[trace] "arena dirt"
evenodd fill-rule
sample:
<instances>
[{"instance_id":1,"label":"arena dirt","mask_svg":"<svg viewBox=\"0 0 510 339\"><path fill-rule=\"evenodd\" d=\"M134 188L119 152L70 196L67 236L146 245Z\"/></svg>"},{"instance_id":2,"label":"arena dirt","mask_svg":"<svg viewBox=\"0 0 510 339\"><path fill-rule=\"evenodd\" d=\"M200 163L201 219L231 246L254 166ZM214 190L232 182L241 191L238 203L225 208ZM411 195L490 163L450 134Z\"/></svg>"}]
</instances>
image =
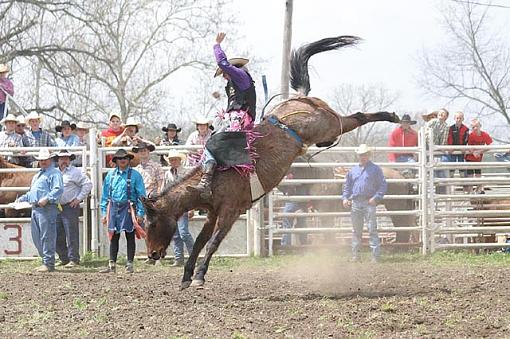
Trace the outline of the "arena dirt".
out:
<instances>
[{"instance_id":1,"label":"arena dirt","mask_svg":"<svg viewBox=\"0 0 510 339\"><path fill-rule=\"evenodd\" d=\"M409 263L353 264L328 256L286 262L280 265L254 264L254 260L229 267L212 264L204 290L178 290L182 269L167 267L149 268L138 262L136 274L100 275L90 268L69 272L63 269L51 274L30 274L30 268L4 269L0 276L0 338L21 337L194 338L295 338L392 337L510 337L510 322L509 271L506 266L489 265L483 266L433 265L427 262Z\"/></svg>"}]
</instances>

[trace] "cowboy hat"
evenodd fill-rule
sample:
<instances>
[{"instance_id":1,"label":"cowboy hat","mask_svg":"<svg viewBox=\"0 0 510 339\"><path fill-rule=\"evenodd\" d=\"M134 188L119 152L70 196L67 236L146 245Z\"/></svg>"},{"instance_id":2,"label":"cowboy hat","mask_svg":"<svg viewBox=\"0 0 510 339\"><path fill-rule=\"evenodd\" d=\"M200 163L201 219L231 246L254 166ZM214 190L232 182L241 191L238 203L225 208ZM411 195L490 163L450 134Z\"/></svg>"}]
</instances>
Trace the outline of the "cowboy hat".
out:
<instances>
[{"instance_id":1,"label":"cowboy hat","mask_svg":"<svg viewBox=\"0 0 510 339\"><path fill-rule=\"evenodd\" d=\"M10 112L5 118L0 121L0 123L4 123L3 124L8 121L17 122L17 118L12 114Z\"/></svg>"},{"instance_id":2,"label":"cowboy hat","mask_svg":"<svg viewBox=\"0 0 510 339\"><path fill-rule=\"evenodd\" d=\"M162 131L167 132L170 130L173 130L177 132L177 133L181 132L181 128L177 128L176 124L172 123L169 123L167 126L162 128Z\"/></svg>"},{"instance_id":3,"label":"cowboy hat","mask_svg":"<svg viewBox=\"0 0 510 339\"><path fill-rule=\"evenodd\" d=\"M0 73L4 73L9 72L9 66L5 64L0 64Z\"/></svg>"},{"instance_id":4,"label":"cowboy hat","mask_svg":"<svg viewBox=\"0 0 510 339\"><path fill-rule=\"evenodd\" d=\"M117 117L120 121L121 119L121 118L120 114L115 113L111 113L109 116L108 121L112 121L110 120L114 117Z\"/></svg>"},{"instance_id":5,"label":"cowboy hat","mask_svg":"<svg viewBox=\"0 0 510 339\"><path fill-rule=\"evenodd\" d=\"M130 126L134 126L141 129L142 125L137 119L133 117L129 117L128 119L127 117L126 123L121 124L121 127L126 128L124 127Z\"/></svg>"},{"instance_id":6,"label":"cowboy hat","mask_svg":"<svg viewBox=\"0 0 510 339\"><path fill-rule=\"evenodd\" d=\"M228 63L229 63L234 66L240 68L246 65L249 61L249 59L243 58L230 58L232 59L228 59ZM214 78L222 74L223 72L223 70L222 69L218 67L215 72Z\"/></svg>"},{"instance_id":7,"label":"cowboy hat","mask_svg":"<svg viewBox=\"0 0 510 339\"><path fill-rule=\"evenodd\" d=\"M36 112L32 112L25 117L25 121L28 122L31 120L42 120L42 116L40 115Z\"/></svg>"},{"instance_id":8,"label":"cowboy hat","mask_svg":"<svg viewBox=\"0 0 510 339\"><path fill-rule=\"evenodd\" d=\"M50 152L47 148L44 148L40 150L37 156L33 157L38 161L47 160L52 158L56 155L51 153Z\"/></svg>"},{"instance_id":9,"label":"cowboy hat","mask_svg":"<svg viewBox=\"0 0 510 339\"><path fill-rule=\"evenodd\" d=\"M55 155L57 158L64 157L69 157L72 162L76 157L76 155L69 152L68 150L64 149L65 150L61 150Z\"/></svg>"},{"instance_id":10,"label":"cowboy hat","mask_svg":"<svg viewBox=\"0 0 510 339\"><path fill-rule=\"evenodd\" d=\"M170 159L175 158L180 158L182 162L186 160L186 155L182 152L175 150L172 149L172 151L171 149L167 155L164 155L165 160L169 161Z\"/></svg>"},{"instance_id":11,"label":"cowboy hat","mask_svg":"<svg viewBox=\"0 0 510 339\"><path fill-rule=\"evenodd\" d=\"M134 155L128 152L124 149L120 149L116 151L112 158L112 160L115 164L116 162L116 160L120 158L126 158L130 159L130 160L134 158Z\"/></svg>"},{"instance_id":12,"label":"cowboy hat","mask_svg":"<svg viewBox=\"0 0 510 339\"><path fill-rule=\"evenodd\" d=\"M149 152L153 152L155 149L155 145L151 143L148 143L142 142L132 148L132 152L137 153L141 150L146 149L150 150L149 151Z\"/></svg>"},{"instance_id":13,"label":"cowboy hat","mask_svg":"<svg viewBox=\"0 0 510 339\"><path fill-rule=\"evenodd\" d=\"M360 144L358 148L355 151L355 153L359 155L364 154L371 152L371 148L369 147L365 144Z\"/></svg>"},{"instance_id":14,"label":"cowboy hat","mask_svg":"<svg viewBox=\"0 0 510 339\"><path fill-rule=\"evenodd\" d=\"M76 129L83 129L87 130L91 128L89 124L79 121L76 125Z\"/></svg>"},{"instance_id":15,"label":"cowboy hat","mask_svg":"<svg viewBox=\"0 0 510 339\"><path fill-rule=\"evenodd\" d=\"M22 115L18 115L16 119L17 125L26 125L26 121L24 116Z\"/></svg>"},{"instance_id":16,"label":"cowboy hat","mask_svg":"<svg viewBox=\"0 0 510 339\"><path fill-rule=\"evenodd\" d=\"M76 124L71 124L69 121L65 120L60 124L55 127L56 132L61 132L64 127L69 127L73 130L77 129L76 128Z\"/></svg>"},{"instance_id":17,"label":"cowboy hat","mask_svg":"<svg viewBox=\"0 0 510 339\"><path fill-rule=\"evenodd\" d=\"M416 121L412 120L411 119L410 115L408 114L404 114L401 119L400 122L401 123L407 123L411 125L413 125L417 123Z\"/></svg>"},{"instance_id":18,"label":"cowboy hat","mask_svg":"<svg viewBox=\"0 0 510 339\"><path fill-rule=\"evenodd\" d=\"M196 118L191 121L195 124L205 124L210 125L212 124L212 120L207 118L208 117L202 116L200 116Z\"/></svg>"}]
</instances>

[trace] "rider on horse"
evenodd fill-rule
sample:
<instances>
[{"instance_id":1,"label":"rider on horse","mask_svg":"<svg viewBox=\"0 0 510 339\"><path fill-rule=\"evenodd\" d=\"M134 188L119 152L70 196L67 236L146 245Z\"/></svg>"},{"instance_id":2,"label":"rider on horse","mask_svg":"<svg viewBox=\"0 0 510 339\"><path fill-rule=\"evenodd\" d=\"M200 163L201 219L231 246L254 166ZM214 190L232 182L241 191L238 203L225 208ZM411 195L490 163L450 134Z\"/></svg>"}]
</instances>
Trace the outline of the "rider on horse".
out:
<instances>
[{"instance_id":1,"label":"rider on horse","mask_svg":"<svg viewBox=\"0 0 510 339\"><path fill-rule=\"evenodd\" d=\"M228 125L216 131L216 133L225 131L242 130L251 125L255 119L256 113L256 93L253 79L244 66L248 63L249 59L238 58L227 59L225 54L220 45L226 35L225 33L218 33L214 47L214 52L218 67L215 73L215 77L221 75L227 82L225 89L228 100L228 105L226 110L220 117L228 121ZM214 157L208 149L206 144L204 151L204 160L202 164L202 169L203 173L200 183L195 187L188 187L188 189L199 191L201 196L204 200L208 200L212 197L211 184L213 176L217 163Z\"/></svg>"}]
</instances>

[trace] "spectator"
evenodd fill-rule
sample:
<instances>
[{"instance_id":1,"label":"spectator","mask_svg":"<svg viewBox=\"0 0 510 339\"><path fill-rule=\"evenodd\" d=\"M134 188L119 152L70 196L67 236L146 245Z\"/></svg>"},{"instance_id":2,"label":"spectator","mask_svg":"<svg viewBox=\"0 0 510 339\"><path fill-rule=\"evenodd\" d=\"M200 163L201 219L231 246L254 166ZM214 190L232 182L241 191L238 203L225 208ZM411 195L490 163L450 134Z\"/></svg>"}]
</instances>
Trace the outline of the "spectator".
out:
<instances>
[{"instance_id":1,"label":"spectator","mask_svg":"<svg viewBox=\"0 0 510 339\"><path fill-rule=\"evenodd\" d=\"M56 232L56 222L58 210L57 205L59 200L62 195L64 186L61 172L54 167L53 162L53 157L48 150L45 148L40 150L39 154L35 159L39 162L40 170L33 178L30 189L28 192L17 199L18 202L28 202L32 204L31 221L31 231L34 244L44 264L36 269L37 272L54 272L55 262Z\"/></svg>"},{"instance_id":2,"label":"spectator","mask_svg":"<svg viewBox=\"0 0 510 339\"><path fill-rule=\"evenodd\" d=\"M382 199L387 189L387 184L382 171L380 167L370 161L370 150L365 144L361 144L356 151L359 159L359 164L355 166L348 172L343 189L343 205L346 209L351 208L351 218L353 227L352 248L352 256L353 261L360 261L360 256L359 252L361 244L364 221L366 220L368 224L369 238L369 244L372 251L372 262L377 262L380 257L380 242L377 229L376 206Z\"/></svg>"},{"instance_id":3,"label":"spectator","mask_svg":"<svg viewBox=\"0 0 510 339\"><path fill-rule=\"evenodd\" d=\"M30 147L30 142L27 135L26 134L26 125L24 116L20 115L16 117L16 123L15 132L22 137L22 146L25 147ZM19 165L27 168L32 167L32 158L31 156L23 155L19 155L17 160L19 161ZM21 152L21 154L25 154L27 152Z\"/></svg>"},{"instance_id":4,"label":"spectator","mask_svg":"<svg viewBox=\"0 0 510 339\"><path fill-rule=\"evenodd\" d=\"M127 244L127 256L126 273L134 273L133 262L136 248L135 239L135 232L143 222L143 218L145 214L144 208L140 198L146 195L143 179L139 172L130 167L130 162L133 158L132 154L123 149L119 149L113 156L112 160L117 167L109 171L104 181L101 202L102 224L108 227L110 239L110 258L108 267L100 271L100 273L112 273L116 272L116 264L119 247L120 233L125 232Z\"/></svg>"},{"instance_id":5,"label":"spectator","mask_svg":"<svg viewBox=\"0 0 510 339\"><path fill-rule=\"evenodd\" d=\"M101 143L103 147L108 147L112 146L112 143L114 139L115 139L123 133L123 129L121 126L121 120L120 115L119 115L112 113L109 117L109 128L101 132Z\"/></svg>"},{"instance_id":6,"label":"spectator","mask_svg":"<svg viewBox=\"0 0 510 339\"><path fill-rule=\"evenodd\" d=\"M164 178L165 174L160 164L150 159L150 153L154 151L155 147L152 143L148 143L142 142L132 148L132 152L139 154L140 164L135 167L135 168L142 176L145 189L148 195L158 194L161 190L164 184Z\"/></svg>"},{"instance_id":7,"label":"spectator","mask_svg":"<svg viewBox=\"0 0 510 339\"><path fill-rule=\"evenodd\" d=\"M170 146L181 145L183 144L181 140L179 138L178 133L181 132L181 128L178 128L175 123L169 123L167 126L162 128L162 131L165 132L163 139L158 142L159 146ZM166 161L164 155L160 155L160 162L162 166L169 166L169 165Z\"/></svg>"},{"instance_id":8,"label":"spectator","mask_svg":"<svg viewBox=\"0 0 510 339\"><path fill-rule=\"evenodd\" d=\"M212 134L210 127L212 123L211 119L201 116L192 121L196 126L196 131L192 132L189 136L185 144L189 146L199 145L204 146ZM193 150L189 152L187 160L188 166L195 166L199 164L203 153L203 149L198 150Z\"/></svg>"},{"instance_id":9,"label":"spectator","mask_svg":"<svg viewBox=\"0 0 510 339\"><path fill-rule=\"evenodd\" d=\"M469 132L469 128L463 124L464 118L463 112L458 111L454 115L455 124L451 125L449 129L448 139L447 141L448 145L466 145L467 143ZM452 151L448 157L448 161L453 162L464 162L464 150L459 153L455 153ZM460 177L466 177L466 171L464 170L459 170ZM450 177L454 177L455 170L450 170ZM464 191L468 190L468 186L464 186Z\"/></svg>"},{"instance_id":10,"label":"spectator","mask_svg":"<svg viewBox=\"0 0 510 339\"><path fill-rule=\"evenodd\" d=\"M409 114L404 114L400 122L400 126L393 130L389 137L388 146L393 147L416 147L418 144L418 133L410 126L416 124L416 121L412 120L411 119ZM415 154L411 153L388 153L388 158L390 162L416 162Z\"/></svg>"},{"instance_id":11,"label":"spectator","mask_svg":"<svg viewBox=\"0 0 510 339\"><path fill-rule=\"evenodd\" d=\"M14 93L14 89L12 81L7 77L9 72L9 67L5 64L0 64L0 120L2 120L6 114L7 110L7 94L13 97Z\"/></svg>"},{"instance_id":12,"label":"spectator","mask_svg":"<svg viewBox=\"0 0 510 339\"><path fill-rule=\"evenodd\" d=\"M481 122L477 119L472 119L471 123L471 127L472 131L469 135L467 145L490 145L493 141L489 134L481 130ZM483 157L484 150L470 150L465 156L465 160L468 162L481 162ZM470 177L481 177L481 168L474 169L470 167L467 171L467 175ZM479 184L481 185L477 185L475 192L483 194L484 190L483 185Z\"/></svg>"},{"instance_id":13,"label":"spectator","mask_svg":"<svg viewBox=\"0 0 510 339\"><path fill-rule=\"evenodd\" d=\"M142 126L140 122L136 120L136 118L131 117L126 120L126 123L121 125L124 131L112 141L112 146L134 146L138 144L143 142L152 144L151 142L142 138L138 135L139 131Z\"/></svg>"},{"instance_id":14,"label":"spectator","mask_svg":"<svg viewBox=\"0 0 510 339\"><path fill-rule=\"evenodd\" d=\"M0 133L0 148L15 147L23 147L22 137L18 134L15 131L17 120L15 116L11 114L9 114L0 122L4 125L4 129ZM8 162L15 164L20 165L21 161L19 156L9 156L7 159ZM12 153L16 153L19 151L15 151Z\"/></svg>"},{"instance_id":15,"label":"spectator","mask_svg":"<svg viewBox=\"0 0 510 339\"><path fill-rule=\"evenodd\" d=\"M64 189L59 201L61 206L61 210L57 217L57 233L56 252L59 254L60 264L66 267L74 267L80 264L79 237L79 226L80 204L87 196L91 192L92 186L92 182L82 170L70 164L75 159L75 155L66 150L62 150L57 154L58 162L58 166L63 178Z\"/></svg>"},{"instance_id":16,"label":"spectator","mask_svg":"<svg viewBox=\"0 0 510 339\"><path fill-rule=\"evenodd\" d=\"M79 137L72 132L76 130L76 124L72 124L68 121L64 119L61 124L56 126L55 129L57 133L61 133L60 137L56 139L57 146L62 148L67 147L72 147L79 146Z\"/></svg>"},{"instance_id":17,"label":"spectator","mask_svg":"<svg viewBox=\"0 0 510 339\"><path fill-rule=\"evenodd\" d=\"M78 122L76 126L76 128L75 133L78 138L78 146L85 146L87 149L89 146L89 142L88 135L90 127L86 124L82 122ZM82 156L78 155L73 162L73 163L76 167L80 167L83 165L82 162Z\"/></svg>"},{"instance_id":18,"label":"spectator","mask_svg":"<svg viewBox=\"0 0 510 339\"><path fill-rule=\"evenodd\" d=\"M40 128L42 118L37 112L31 112L26 118L27 123L31 127L26 132L29 144L29 147L56 147L57 145L52 135L48 132ZM31 157L32 167L36 167L37 163Z\"/></svg>"},{"instance_id":19,"label":"spectator","mask_svg":"<svg viewBox=\"0 0 510 339\"><path fill-rule=\"evenodd\" d=\"M185 244L189 255L191 254L194 246L194 240L189 230L189 218L188 213L184 213L178 220L177 224L177 228L173 237L173 248L175 260L172 266L184 266L184 244ZM165 160L170 164L170 169L165 174L165 185L170 184L181 178L184 173L182 166L182 162L186 160L186 154L174 150L170 150Z\"/></svg>"},{"instance_id":20,"label":"spectator","mask_svg":"<svg viewBox=\"0 0 510 339\"><path fill-rule=\"evenodd\" d=\"M440 146L443 145L447 145L448 141L449 127L446 122L448 118L449 112L444 108L439 110L437 114L437 118L434 118L428 121L426 126L428 133L432 133L432 144ZM441 178L446 178L447 172L443 170L437 170L434 172L436 177ZM449 159L448 155L435 155L435 158L440 161L448 161ZM446 193L446 186L437 185L437 193L442 194Z\"/></svg>"}]
</instances>

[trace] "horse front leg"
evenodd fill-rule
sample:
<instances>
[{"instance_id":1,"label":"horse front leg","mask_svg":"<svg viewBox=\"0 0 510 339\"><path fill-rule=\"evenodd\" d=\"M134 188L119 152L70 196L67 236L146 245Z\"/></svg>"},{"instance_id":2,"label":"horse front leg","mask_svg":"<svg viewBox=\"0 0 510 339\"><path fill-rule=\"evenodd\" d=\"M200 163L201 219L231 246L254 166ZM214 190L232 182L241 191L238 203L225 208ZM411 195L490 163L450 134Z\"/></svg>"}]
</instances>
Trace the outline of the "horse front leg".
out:
<instances>
[{"instance_id":1,"label":"horse front leg","mask_svg":"<svg viewBox=\"0 0 510 339\"><path fill-rule=\"evenodd\" d=\"M241 212L229 210L223 210L219 214L218 218L218 222L216 230L207 246L205 255L192 281L191 286L199 287L199 288L203 286L205 282L205 274L207 273L209 264L212 256L218 248L224 238L228 233L239 216Z\"/></svg>"},{"instance_id":2,"label":"horse front leg","mask_svg":"<svg viewBox=\"0 0 510 339\"><path fill-rule=\"evenodd\" d=\"M192 278L194 273L196 262L200 253L204 247L211 237L214 230L217 219L217 215L213 212L209 212L206 221L193 246L192 252L189 257L185 265L181 285L181 290L188 288L192 282Z\"/></svg>"}]
</instances>

